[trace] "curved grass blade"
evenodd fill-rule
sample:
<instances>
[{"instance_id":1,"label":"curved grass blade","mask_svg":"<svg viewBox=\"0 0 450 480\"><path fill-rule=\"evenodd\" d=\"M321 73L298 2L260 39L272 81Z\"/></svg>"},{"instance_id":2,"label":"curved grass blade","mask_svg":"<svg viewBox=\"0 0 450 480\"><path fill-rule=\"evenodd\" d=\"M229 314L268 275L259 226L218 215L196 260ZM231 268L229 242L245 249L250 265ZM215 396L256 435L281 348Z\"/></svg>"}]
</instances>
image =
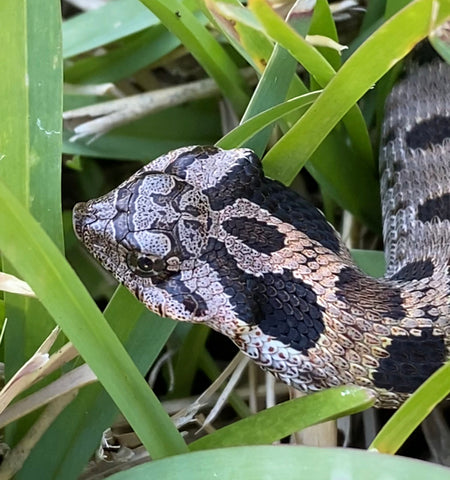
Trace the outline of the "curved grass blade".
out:
<instances>
[{"instance_id":1,"label":"curved grass blade","mask_svg":"<svg viewBox=\"0 0 450 480\"><path fill-rule=\"evenodd\" d=\"M63 57L66 59L94 49L115 41L160 23L159 19L139 2L135 0L116 0L113 2L108 2L99 8L88 11L72 17L64 22L62 27L63 43Z\"/></svg>"},{"instance_id":2,"label":"curved grass blade","mask_svg":"<svg viewBox=\"0 0 450 480\"><path fill-rule=\"evenodd\" d=\"M197 450L242 445L271 443L312 425L361 411L373 406L375 398L373 393L369 390L353 386L343 386L288 401L265 410L227 426L194 442L190 446L190 450Z\"/></svg>"},{"instance_id":3,"label":"curved grass blade","mask_svg":"<svg viewBox=\"0 0 450 480\"><path fill-rule=\"evenodd\" d=\"M358 450L333 448L319 448L300 446L253 446L251 447L237 447L195 452L149 463L112 475L110 480L147 480L151 478L194 480L229 480L242 479L251 480L272 479L289 480L324 479L343 480L359 479L370 480L448 480L449 472L448 468L413 459L370 453Z\"/></svg>"},{"instance_id":4,"label":"curved grass blade","mask_svg":"<svg viewBox=\"0 0 450 480\"><path fill-rule=\"evenodd\" d=\"M427 381L423 383L405 403L400 407L383 427L371 444L369 449L374 449L382 453L386 453L395 454L411 434L433 409L436 405L447 397L450 393L450 361L436 371Z\"/></svg>"},{"instance_id":5,"label":"curved grass blade","mask_svg":"<svg viewBox=\"0 0 450 480\"><path fill-rule=\"evenodd\" d=\"M163 409L158 400L148 386L80 281L55 245L51 241L34 218L27 212L2 181L0 181L0 226L0 250L22 277L32 288L43 305L69 338L89 365L151 454L155 458L186 452L186 445Z\"/></svg>"},{"instance_id":6,"label":"curved grass blade","mask_svg":"<svg viewBox=\"0 0 450 480\"><path fill-rule=\"evenodd\" d=\"M300 62L305 69L309 72L320 87L324 87L332 80L336 73L334 69L326 59L300 35L276 14L265 0L250 0L250 7L261 22L268 34L288 51ZM372 149L369 136L365 122L357 105L352 105L342 116L342 120L345 125L355 150L364 162L374 167Z\"/></svg>"},{"instance_id":7,"label":"curved grass blade","mask_svg":"<svg viewBox=\"0 0 450 480\"><path fill-rule=\"evenodd\" d=\"M119 44L107 50L105 54L99 56L95 55L86 56L66 66L64 73L66 83L77 83L92 84L116 82L134 74L141 69L156 62L176 49L181 42L162 25L158 24L121 40ZM110 2L105 5L112 5L116 2Z\"/></svg>"},{"instance_id":8,"label":"curved grass blade","mask_svg":"<svg viewBox=\"0 0 450 480\"><path fill-rule=\"evenodd\" d=\"M390 68L407 54L413 46L428 35L430 29L442 23L450 14L450 3L443 0L432 2L425 0L415 0L384 24L360 46L342 67L326 87L320 97L297 123L269 152L265 158L265 168L269 176L280 179L284 184L289 184L324 139L337 123L349 110Z\"/></svg>"},{"instance_id":9,"label":"curved grass blade","mask_svg":"<svg viewBox=\"0 0 450 480\"><path fill-rule=\"evenodd\" d=\"M236 148L245 144L254 135L284 116L294 111L305 107L313 103L318 97L321 92L312 92L301 96L293 98L281 104L270 108L250 118L231 131L216 143L217 146L227 149Z\"/></svg>"}]
</instances>

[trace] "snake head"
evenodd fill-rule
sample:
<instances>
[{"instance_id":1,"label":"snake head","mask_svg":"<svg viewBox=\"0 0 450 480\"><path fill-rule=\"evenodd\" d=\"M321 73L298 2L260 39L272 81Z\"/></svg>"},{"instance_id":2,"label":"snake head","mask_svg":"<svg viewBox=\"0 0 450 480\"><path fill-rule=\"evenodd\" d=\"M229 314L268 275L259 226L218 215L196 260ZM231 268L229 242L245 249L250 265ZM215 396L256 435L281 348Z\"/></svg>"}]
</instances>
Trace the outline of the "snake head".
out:
<instances>
[{"instance_id":1,"label":"snake head","mask_svg":"<svg viewBox=\"0 0 450 480\"><path fill-rule=\"evenodd\" d=\"M263 177L259 160L249 149L238 149L227 151L214 147L184 147L162 156L141 169L115 189L100 198L77 204L74 209L73 222L76 235L94 257L151 310L161 315L180 320L208 323L214 317L228 315L231 309L228 297L218 273L207 259L221 235L221 207L240 196L238 185L244 190Z\"/></svg>"}]
</instances>

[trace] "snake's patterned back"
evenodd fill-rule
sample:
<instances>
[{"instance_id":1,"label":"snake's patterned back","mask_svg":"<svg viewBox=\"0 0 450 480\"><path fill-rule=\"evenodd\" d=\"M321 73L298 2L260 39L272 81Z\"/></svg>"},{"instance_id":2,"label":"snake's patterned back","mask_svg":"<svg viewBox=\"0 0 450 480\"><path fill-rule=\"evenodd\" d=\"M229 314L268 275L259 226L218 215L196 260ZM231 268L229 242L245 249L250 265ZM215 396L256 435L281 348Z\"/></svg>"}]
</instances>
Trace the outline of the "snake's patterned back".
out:
<instances>
[{"instance_id":1,"label":"snake's patterned back","mask_svg":"<svg viewBox=\"0 0 450 480\"><path fill-rule=\"evenodd\" d=\"M430 262L440 263L450 261L450 66L432 54L426 44L418 49L408 66L403 79L398 82L386 103L383 131L383 143L380 154L381 187L384 241L388 275L397 273L405 267L412 272L429 272L432 268Z\"/></svg>"},{"instance_id":2,"label":"snake's patterned back","mask_svg":"<svg viewBox=\"0 0 450 480\"><path fill-rule=\"evenodd\" d=\"M449 357L450 344L449 269L450 222L449 143L449 67L435 60L415 63L413 68L392 92L387 104L381 160L384 230L388 271L383 279L368 278L354 263L339 237L320 212L294 192L263 175L260 160L248 149L223 150L213 147L184 147L157 158L107 195L74 207L74 229L89 251L146 306L160 315L184 321L206 324L231 338L241 350L284 382L306 392L344 384L357 384L373 389L377 394L377 406L396 407Z\"/></svg>"}]
</instances>

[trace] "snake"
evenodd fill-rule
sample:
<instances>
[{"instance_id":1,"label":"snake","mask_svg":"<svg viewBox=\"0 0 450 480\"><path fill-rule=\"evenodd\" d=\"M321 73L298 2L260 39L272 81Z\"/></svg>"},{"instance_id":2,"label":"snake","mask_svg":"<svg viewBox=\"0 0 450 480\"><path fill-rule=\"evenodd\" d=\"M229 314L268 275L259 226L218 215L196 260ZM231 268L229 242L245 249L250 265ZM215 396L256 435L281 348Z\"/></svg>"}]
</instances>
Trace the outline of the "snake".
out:
<instances>
[{"instance_id":1,"label":"snake","mask_svg":"<svg viewBox=\"0 0 450 480\"><path fill-rule=\"evenodd\" d=\"M416 55L386 99L379 158L386 273L381 279L366 275L355 263L339 235L323 214L295 191L264 175L261 161L250 148L222 149L215 146L191 146L178 148L150 162L109 193L74 206L73 220L75 233L93 257L151 311L176 320L206 325L230 338L251 359L285 383L307 393L342 385L358 385L374 391L376 407L397 408L450 357L450 66L434 55Z\"/></svg>"}]
</instances>

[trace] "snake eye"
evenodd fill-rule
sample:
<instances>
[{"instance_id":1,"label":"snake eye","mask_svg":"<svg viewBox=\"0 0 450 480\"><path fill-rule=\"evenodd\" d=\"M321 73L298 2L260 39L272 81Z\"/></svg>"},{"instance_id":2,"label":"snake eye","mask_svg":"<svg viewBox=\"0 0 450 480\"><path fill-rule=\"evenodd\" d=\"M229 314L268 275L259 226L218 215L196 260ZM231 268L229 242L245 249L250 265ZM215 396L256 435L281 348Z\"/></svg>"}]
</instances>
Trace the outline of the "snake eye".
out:
<instances>
[{"instance_id":1,"label":"snake eye","mask_svg":"<svg viewBox=\"0 0 450 480\"><path fill-rule=\"evenodd\" d=\"M129 253L127 257L127 263L130 269L136 274L143 277L156 277L161 276L161 273L164 273L166 268L166 262L161 258L157 256L151 255L133 253Z\"/></svg>"}]
</instances>

